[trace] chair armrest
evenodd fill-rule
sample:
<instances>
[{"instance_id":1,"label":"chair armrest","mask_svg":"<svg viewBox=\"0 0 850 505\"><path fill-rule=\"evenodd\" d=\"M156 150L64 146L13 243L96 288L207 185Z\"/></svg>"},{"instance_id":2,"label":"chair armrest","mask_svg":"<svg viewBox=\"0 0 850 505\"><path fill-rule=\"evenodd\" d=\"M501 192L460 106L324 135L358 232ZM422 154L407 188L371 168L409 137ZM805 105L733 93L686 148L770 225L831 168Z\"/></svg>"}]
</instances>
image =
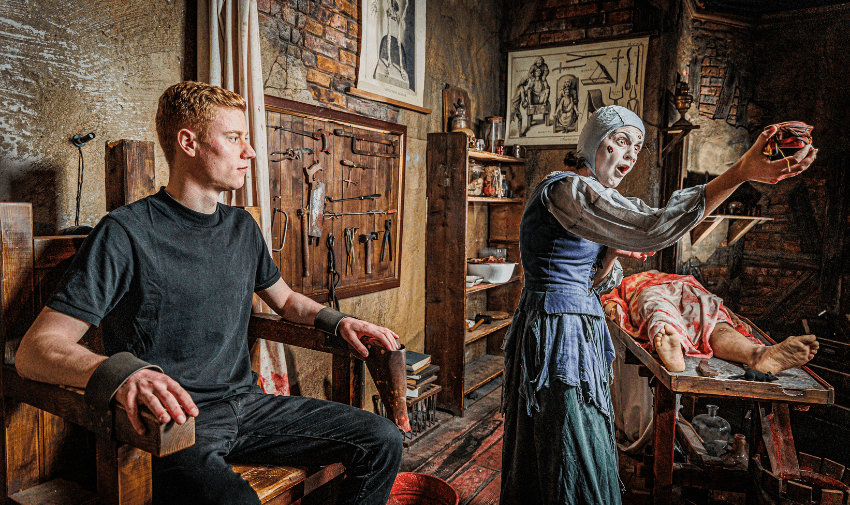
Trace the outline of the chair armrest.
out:
<instances>
[{"instance_id":1,"label":"chair armrest","mask_svg":"<svg viewBox=\"0 0 850 505\"><path fill-rule=\"evenodd\" d=\"M28 404L57 416L94 432L161 457L178 451L194 444L194 418L189 417L184 424L180 425L173 421L162 425L147 408L141 408L141 417L146 429L145 435L139 435L131 425L125 409L119 404L109 410L100 412L91 409L84 400L84 390L30 380L20 377L11 365L3 365L2 384L4 395L16 401Z\"/></svg>"},{"instance_id":2,"label":"chair armrest","mask_svg":"<svg viewBox=\"0 0 850 505\"><path fill-rule=\"evenodd\" d=\"M326 334L310 326L302 325L286 321L277 315L260 313L253 313L250 318L248 329L249 345L253 345L257 338L261 338L285 344L328 353L339 356L349 356L351 350L347 342L340 337Z\"/></svg>"}]
</instances>

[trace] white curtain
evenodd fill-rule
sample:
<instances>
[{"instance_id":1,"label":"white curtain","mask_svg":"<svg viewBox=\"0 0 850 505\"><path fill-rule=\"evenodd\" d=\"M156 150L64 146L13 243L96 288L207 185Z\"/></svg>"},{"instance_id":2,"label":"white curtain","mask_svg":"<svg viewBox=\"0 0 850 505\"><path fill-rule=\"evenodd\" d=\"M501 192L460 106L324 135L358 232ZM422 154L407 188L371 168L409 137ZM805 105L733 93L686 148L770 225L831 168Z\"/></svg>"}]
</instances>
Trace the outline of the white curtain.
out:
<instances>
[{"instance_id":1,"label":"white curtain","mask_svg":"<svg viewBox=\"0 0 850 505\"><path fill-rule=\"evenodd\" d=\"M262 67L260 49L258 12L256 0L199 0L197 26L198 80L231 90L243 96L247 103L246 118L252 145L257 154L246 177L246 184L239 190L222 194L220 201L230 205L260 207L261 227L267 246L271 248L271 219L268 160ZM283 345L260 339L252 351L252 359L264 389L268 393L288 394L288 382Z\"/></svg>"}]
</instances>

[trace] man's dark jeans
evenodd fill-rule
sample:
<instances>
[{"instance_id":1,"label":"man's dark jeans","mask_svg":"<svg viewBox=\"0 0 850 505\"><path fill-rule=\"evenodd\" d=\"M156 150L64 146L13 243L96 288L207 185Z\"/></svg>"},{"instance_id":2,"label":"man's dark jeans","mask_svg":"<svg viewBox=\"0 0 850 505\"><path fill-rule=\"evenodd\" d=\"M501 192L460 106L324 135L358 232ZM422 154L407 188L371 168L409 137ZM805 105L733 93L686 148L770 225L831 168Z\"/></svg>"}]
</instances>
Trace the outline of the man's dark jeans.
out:
<instances>
[{"instance_id":1,"label":"man's dark jeans","mask_svg":"<svg viewBox=\"0 0 850 505\"><path fill-rule=\"evenodd\" d=\"M155 504L199 505L204 504L240 505L259 505L260 501L246 481L233 471L229 463L305 466L319 466L339 462L344 463L346 476L341 487L339 503L364 505L368 504L385 505L401 461L402 439L398 428L387 419L359 409L337 403L294 396L277 396L260 393L244 393L202 406L196 421L196 441L193 446L166 457L153 459L153 495Z\"/></svg>"}]
</instances>

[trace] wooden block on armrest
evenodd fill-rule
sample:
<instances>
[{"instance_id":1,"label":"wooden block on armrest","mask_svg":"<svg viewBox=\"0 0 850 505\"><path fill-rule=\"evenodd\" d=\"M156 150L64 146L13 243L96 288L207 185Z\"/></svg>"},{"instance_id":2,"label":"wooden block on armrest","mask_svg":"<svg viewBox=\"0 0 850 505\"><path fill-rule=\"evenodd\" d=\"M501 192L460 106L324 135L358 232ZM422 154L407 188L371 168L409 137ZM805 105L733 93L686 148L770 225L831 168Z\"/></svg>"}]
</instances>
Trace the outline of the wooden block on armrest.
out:
<instances>
[{"instance_id":1,"label":"wooden block on armrest","mask_svg":"<svg viewBox=\"0 0 850 505\"><path fill-rule=\"evenodd\" d=\"M143 435L138 434L132 426L123 406L118 404L115 409L114 420L114 439L143 450L159 457L165 456L191 446L195 443L195 422L193 417L187 417L186 423L179 425L173 420L165 424L160 423L146 407L141 410L141 416L147 432Z\"/></svg>"},{"instance_id":2,"label":"wooden block on armrest","mask_svg":"<svg viewBox=\"0 0 850 505\"><path fill-rule=\"evenodd\" d=\"M194 419L190 418L182 426L172 422L163 425L159 423L147 409L143 409L142 418L147 428L146 435L139 435L132 427L122 406L117 406L112 416L106 415L99 417L85 402L82 389L68 387L28 380L20 377L11 365L3 365L3 385L5 394L14 400L28 404L79 425L95 433L110 435L116 441L129 444L157 456L167 455L194 444Z\"/></svg>"}]
</instances>

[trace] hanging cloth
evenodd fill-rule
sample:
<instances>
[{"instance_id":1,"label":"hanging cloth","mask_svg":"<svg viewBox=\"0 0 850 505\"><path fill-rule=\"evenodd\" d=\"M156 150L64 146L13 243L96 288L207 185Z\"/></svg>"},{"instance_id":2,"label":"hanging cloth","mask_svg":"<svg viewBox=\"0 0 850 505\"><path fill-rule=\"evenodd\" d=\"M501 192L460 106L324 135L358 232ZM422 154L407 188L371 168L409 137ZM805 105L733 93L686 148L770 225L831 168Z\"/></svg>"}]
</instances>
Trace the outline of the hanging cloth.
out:
<instances>
[{"instance_id":1,"label":"hanging cloth","mask_svg":"<svg viewBox=\"0 0 850 505\"><path fill-rule=\"evenodd\" d=\"M257 153L246 176L246 183L241 189L221 194L220 201L231 206L259 206L261 227L266 244L271 250L271 210L265 112L257 1L253 0L198 0L197 53L198 80L222 87L242 95L247 102L246 119L252 146ZM260 384L267 393L290 394L283 345L259 338L251 352L254 369L260 376Z\"/></svg>"}]
</instances>

